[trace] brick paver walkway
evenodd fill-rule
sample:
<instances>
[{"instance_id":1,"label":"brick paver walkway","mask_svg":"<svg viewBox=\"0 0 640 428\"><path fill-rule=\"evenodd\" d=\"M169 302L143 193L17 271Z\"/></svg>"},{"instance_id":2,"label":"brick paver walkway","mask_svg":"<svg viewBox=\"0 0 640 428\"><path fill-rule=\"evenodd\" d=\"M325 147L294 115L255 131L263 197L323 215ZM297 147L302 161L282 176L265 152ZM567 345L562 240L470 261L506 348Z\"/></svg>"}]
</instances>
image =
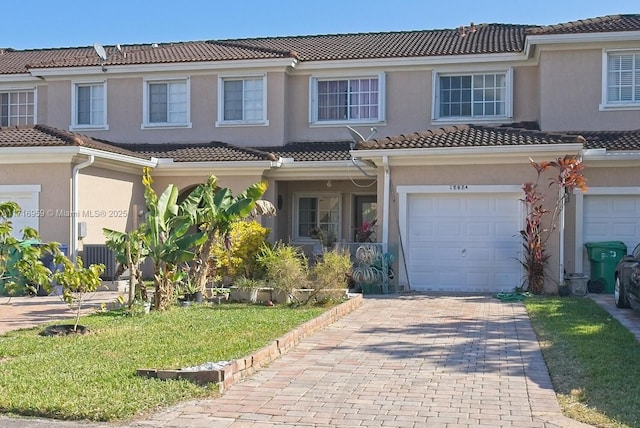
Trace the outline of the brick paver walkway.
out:
<instances>
[{"instance_id":1,"label":"brick paver walkway","mask_svg":"<svg viewBox=\"0 0 640 428\"><path fill-rule=\"evenodd\" d=\"M13 419L0 416L0 426L8 428L56 427L61 428L102 427L234 427L445 427L583 427L587 426L562 417L538 343L522 303L504 303L489 296L414 294L415 295L367 296L361 307L320 332L306 338L282 357L244 381L235 384L219 399L186 402L155 413L147 419L113 424L53 421L44 419ZM0 316L0 332L49 320L55 315L64 313L64 304L51 297L15 299L10 306L2 306ZM105 294L95 298L110 301L115 296Z\"/></svg>"},{"instance_id":2,"label":"brick paver walkway","mask_svg":"<svg viewBox=\"0 0 640 428\"><path fill-rule=\"evenodd\" d=\"M504 303L486 296L403 295L388 297L367 297L362 307L320 332L306 339L267 368L262 369L246 381L234 385L220 399L185 402L131 425L140 427L270 427L274 426L327 427L385 426L392 427L554 427L585 426L562 416L531 324L521 303Z\"/></svg>"}]
</instances>

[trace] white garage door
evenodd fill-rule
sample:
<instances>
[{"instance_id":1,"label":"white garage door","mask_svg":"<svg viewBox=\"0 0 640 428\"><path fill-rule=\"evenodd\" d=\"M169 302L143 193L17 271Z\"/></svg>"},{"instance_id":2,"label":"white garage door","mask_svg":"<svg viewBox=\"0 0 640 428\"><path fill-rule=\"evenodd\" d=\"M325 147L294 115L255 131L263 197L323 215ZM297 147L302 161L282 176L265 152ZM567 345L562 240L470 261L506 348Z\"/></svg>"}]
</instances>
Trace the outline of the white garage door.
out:
<instances>
[{"instance_id":1,"label":"white garage door","mask_svg":"<svg viewBox=\"0 0 640 428\"><path fill-rule=\"evenodd\" d=\"M25 227L31 227L38 230L39 226L39 218L44 214L39 211L39 199L40 185L0 185L0 202L5 202L10 201L15 202L21 207L22 211L19 216L11 219L13 228L12 235L16 238L22 238L21 230Z\"/></svg>"},{"instance_id":2,"label":"white garage door","mask_svg":"<svg viewBox=\"0 0 640 428\"><path fill-rule=\"evenodd\" d=\"M521 284L522 270L518 260L521 244L519 233L521 227L519 195L515 194L454 194L408 195L407 244L407 259L410 285L412 289L425 291L429 290L446 291L479 292L511 291Z\"/></svg>"},{"instance_id":3,"label":"white garage door","mask_svg":"<svg viewBox=\"0 0 640 428\"><path fill-rule=\"evenodd\" d=\"M623 241L628 249L629 254L640 241L640 195L588 195L584 195L584 225L583 236L584 242L611 241ZM585 248L583 251L583 270L588 274L590 265Z\"/></svg>"}]
</instances>

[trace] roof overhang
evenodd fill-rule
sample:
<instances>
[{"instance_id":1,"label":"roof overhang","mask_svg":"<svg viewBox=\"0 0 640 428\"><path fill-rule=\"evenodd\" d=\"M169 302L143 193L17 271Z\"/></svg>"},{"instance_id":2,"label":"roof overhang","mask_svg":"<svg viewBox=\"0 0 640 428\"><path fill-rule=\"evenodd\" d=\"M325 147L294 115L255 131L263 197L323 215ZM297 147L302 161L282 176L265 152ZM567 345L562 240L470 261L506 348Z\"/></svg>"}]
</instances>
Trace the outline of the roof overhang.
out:
<instances>
[{"instance_id":1,"label":"roof overhang","mask_svg":"<svg viewBox=\"0 0 640 428\"><path fill-rule=\"evenodd\" d=\"M36 147L0 147L0 164L40 164L63 163L74 163L78 156L89 156L93 155L96 159L95 165L110 169L130 172L128 171L138 170L142 167L155 167L157 163L157 159L153 158L149 159L144 159L85 147L71 146L55 147L40 146Z\"/></svg>"},{"instance_id":2,"label":"roof overhang","mask_svg":"<svg viewBox=\"0 0 640 428\"><path fill-rule=\"evenodd\" d=\"M162 158L157 161L153 174L159 176L188 176L214 173L218 176L232 176L255 175L261 175L266 171L272 168L277 163L270 161L224 161L202 162L175 162L169 158Z\"/></svg>"},{"instance_id":3,"label":"roof overhang","mask_svg":"<svg viewBox=\"0 0 640 428\"><path fill-rule=\"evenodd\" d=\"M637 42L640 38L640 31L630 31L626 32L589 33L564 34L532 35L526 36L524 53L525 51L527 58L534 45L557 45L562 44L593 43L622 42L628 41Z\"/></svg>"},{"instance_id":4,"label":"roof overhang","mask_svg":"<svg viewBox=\"0 0 640 428\"><path fill-rule=\"evenodd\" d=\"M528 163L530 158L544 160L569 155L580 155L583 145L579 143L569 143L565 144L548 144L521 146L506 146L440 148L394 149L356 150L351 152L354 158L372 161L378 166L382 166L384 158L388 159L389 165L394 166L454 165L496 164L519 163Z\"/></svg>"},{"instance_id":5,"label":"roof overhang","mask_svg":"<svg viewBox=\"0 0 640 428\"><path fill-rule=\"evenodd\" d=\"M440 65L471 64L486 63L500 63L521 61L525 61L529 58L522 52L516 52L512 53L478 54L458 55L430 56L395 58L367 59L341 60L314 61L300 62L295 68L300 71L327 70L362 68L364 63L367 69L374 67L384 68L385 70L401 67L418 67L422 66L429 67Z\"/></svg>"},{"instance_id":6,"label":"roof overhang","mask_svg":"<svg viewBox=\"0 0 640 428\"><path fill-rule=\"evenodd\" d=\"M351 160L333 161L302 161L284 160L279 167L270 170L267 174L268 178L279 179L299 180L334 179L360 179L365 177L361 173ZM376 172L376 168L368 166L361 168L374 176Z\"/></svg>"},{"instance_id":7,"label":"roof overhang","mask_svg":"<svg viewBox=\"0 0 640 428\"><path fill-rule=\"evenodd\" d=\"M104 67L99 65L94 66L76 67L55 67L39 68L35 67L30 69L31 75L40 78L48 78L65 77L77 75L107 75L141 73L183 72L192 72L218 70L230 70L235 69L240 70L255 69L258 62L261 70L272 68L280 68L284 70L291 67L295 67L297 63L296 58L279 58L277 59L241 60L225 61L182 62L126 65L105 63Z\"/></svg>"},{"instance_id":8,"label":"roof overhang","mask_svg":"<svg viewBox=\"0 0 640 428\"><path fill-rule=\"evenodd\" d=\"M640 151L608 151L603 148L599 149L595 149L583 150L582 155L583 161L591 167L601 167L614 166L618 167L631 166L640 166Z\"/></svg>"}]
</instances>

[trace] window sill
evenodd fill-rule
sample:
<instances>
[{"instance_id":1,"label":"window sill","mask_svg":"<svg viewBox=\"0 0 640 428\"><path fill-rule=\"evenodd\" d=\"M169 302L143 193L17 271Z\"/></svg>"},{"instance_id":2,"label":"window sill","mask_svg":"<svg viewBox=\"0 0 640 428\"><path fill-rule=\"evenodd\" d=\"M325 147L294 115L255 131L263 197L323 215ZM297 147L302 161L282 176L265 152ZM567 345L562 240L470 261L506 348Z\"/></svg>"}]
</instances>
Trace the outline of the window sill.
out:
<instances>
[{"instance_id":1,"label":"window sill","mask_svg":"<svg viewBox=\"0 0 640 428\"><path fill-rule=\"evenodd\" d=\"M106 125L101 125L97 126L89 125L71 125L69 128L70 131L105 131L109 130L109 126L108 124Z\"/></svg>"},{"instance_id":2,"label":"window sill","mask_svg":"<svg viewBox=\"0 0 640 428\"><path fill-rule=\"evenodd\" d=\"M450 118L442 119L432 119L431 123L434 125L448 125L465 124L469 124L484 123L482 124L493 123L506 124L513 123L513 118L500 116L500 117L483 118L473 117Z\"/></svg>"},{"instance_id":3,"label":"window sill","mask_svg":"<svg viewBox=\"0 0 640 428\"><path fill-rule=\"evenodd\" d=\"M640 110L640 103L635 103L637 104L600 104L599 107L599 111L627 111Z\"/></svg>"},{"instance_id":4,"label":"window sill","mask_svg":"<svg viewBox=\"0 0 640 428\"><path fill-rule=\"evenodd\" d=\"M178 124L164 123L160 124L154 124L146 123L141 125L141 129L143 130L152 129L179 129L192 128L192 124L190 123Z\"/></svg>"},{"instance_id":5,"label":"window sill","mask_svg":"<svg viewBox=\"0 0 640 428\"><path fill-rule=\"evenodd\" d=\"M245 121L240 121L236 122L232 121L216 121L215 124L216 127L252 127L269 126L269 121L267 120L265 121L257 121L253 122Z\"/></svg>"},{"instance_id":6,"label":"window sill","mask_svg":"<svg viewBox=\"0 0 640 428\"><path fill-rule=\"evenodd\" d=\"M311 128L334 127L349 125L350 126L386 126L386 121L350 121L330 121L314 122L310 122L309 125Z\"/></svg>"}]
</instances>

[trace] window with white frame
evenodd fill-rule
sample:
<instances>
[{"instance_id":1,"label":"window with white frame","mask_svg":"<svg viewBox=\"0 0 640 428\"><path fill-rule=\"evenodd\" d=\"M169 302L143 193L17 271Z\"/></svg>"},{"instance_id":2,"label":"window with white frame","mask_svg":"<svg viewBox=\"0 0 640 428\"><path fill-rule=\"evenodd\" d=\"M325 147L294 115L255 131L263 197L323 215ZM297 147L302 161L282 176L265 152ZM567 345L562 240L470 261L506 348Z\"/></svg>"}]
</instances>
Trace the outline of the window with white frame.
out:
<instances>
[{"instance_id":1,"label":"window with white frame","mask_svg":"<svg viewBox=\"0 0 640 428\"><path fill-rule=\"evenodd\" d=\"M502 72L458 73L434 73L434 90L433 119L437 120L476 119L488 119L492 120L511 117L512 101L512 72L510 70Z\"/></svg>"},{"instance_id":2,"label":"window with white frame","mask_svg":"<svg viewBox=\"0 0 640 428\"><path fill-rule=\"evenodd\" d=\"M341 209L341 202L338 194L326 194L316 195L300 194L295 197L296 220L294 226L294 233L295 239L321 239L325 244L329 244L340 239Z\"/></svg>"},{"instance_id":3,"label":"window with white frame","mask_svg":"<svg viewBox=\"0 0 640 428\"><path fill-rule=\"evenodd\" d=\"M35 99L35 89L26 89L24 90L10 90L6 91L0 90L0 126L34 125L35 121L36 112Z\"/></svg>"},{"instance_id":4,"label":"window with white frame","mask_svg":"<svg viewBox=\"0 0 640 428\"><path fill-rule=\"evenodd\" d=\"M603 95L603 105L611 107L625 107L640 108L640 52L636 51L620 51L618 52L606 52L604 57L605 67L603 74L605 80L604 85L605 89Z\"/></svg>"},{"instance_id":5,"label":"window with white frame","mask_svg":"<svg viewBox=\"0 0 640 428\"><path fill-rule=\"evenodd\" d=\"M78 82L73 84L73 92L72 96L73 104L73 115L72 128L91 128L106 129L106 82Z\"/></svg>"},{"instance_id":6,"label":"window with white frame","mask_svg":"<svg viewBox=\"0 0 640 428\"><path fill-rule=\"evenodd\" d=\"M384 95L385 75L381 73L373 76L341 77L311 77L311 123L318 123L363 122L367 123L384 121Z\"/></svg>"},{"instance_id":7,"label":"window with white frame","mask_svg":"<svg viewBox=\"0 0 640 428\"><path fill-rule=\"evenodd\" d=\"M267 124L266 116L266 74L261 76L243 77L220 77L219 82L219 104L218 125L230 124L233 125L241 124Z\"/></svg>"},{"instance_id":8,"label":"window with white frame","mask_svg":"<svg viewBox=\"0 0 640 428\"><path fill-rule=\"evenodd\" d=\"M189 90L190 92L189 78L185 79L151 80L145 80L144 91L144 120L143 127L190 127L190 112L189 108L190 98Z\"/></svg>"}]
</instances>

